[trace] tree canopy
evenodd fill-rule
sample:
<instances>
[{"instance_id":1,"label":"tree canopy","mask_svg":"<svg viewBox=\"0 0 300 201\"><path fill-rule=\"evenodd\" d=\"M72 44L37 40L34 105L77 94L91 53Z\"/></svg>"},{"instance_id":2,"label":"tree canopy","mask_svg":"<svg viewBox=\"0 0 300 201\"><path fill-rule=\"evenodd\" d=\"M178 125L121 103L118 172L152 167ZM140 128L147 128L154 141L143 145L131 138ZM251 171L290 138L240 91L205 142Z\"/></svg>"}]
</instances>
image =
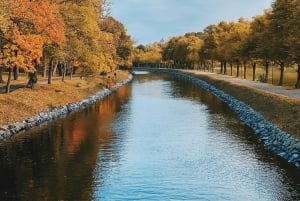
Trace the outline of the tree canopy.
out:
<instances>
[{"instance_id":1,"label":"tree canopy","mask_svg":"<svg viewBox=\"0 0 300 201\"><path fill-rule=\"evenodd\" d=\"M124 26L112 17L108 17L110 4L109 0L89 0L85 1L71 0L8 0L0 2L0 48L1 64L7 68L17 66L23 69L27 72L32 72L36 71L37 65L42 61L45 68L47 69L51 62L62 63L68 63L69 67L76 66L86 72L94 73L102 71L112 71L119 65L131 65L133 45L131 38L126 32ZM112 30L107 28L106 22L115 28Z\"/></svg>"},{"instance_id":2,"label":"tree canopy","mask_svg":"<svg viewBox=\"0 0 300 201\"><path fill-rule=\"evenodd\" d=\"M59 45L63 44L65 39L63 25L63 21L59 13L58 7L46 0L39 0L33 1L25 0L21 0L17 2L13 0L8 0L0 4L1 15L3 16L1 20L1 39L0 43L1 51L1 64L9 68L17 66L27 71L35 71L34 63L39 63L42 56L43 45L49 43L55 43ZM2 15L2 11L6 13Z\"/></svg>"},{"instance_id":3,"label":"tree canopy","mask_svg":"<svg viewBox=\"0 0 300 201\"><path fill-rule=\"evenodd\" d=\"M280 77L278 85L283 85L285 68L292 66L295 62L298 66L298 78L295 87L300 88L300 19L300 0L274 0L270 8L261 15L254 16L251 20L241 18L237 21L222 21L216 24L209 25L201 32L171 37L166 43L162 45L161 54L164 62L171 63L182 68L196 68L201 64L213 66L214 61L221 62L221 73L226 73L227 63L231 66L236 65L238 74L240 65L244 65L245 71L247 63L251 63L254 69L257 62L265 66L266 71L264 81L268 80L269 64L278 64L280 71ZM141 61L146 60L149 62L152 58L150 53L146 59L140 45L136 47L137 54L134 60ZM153 63L158 61L153 58Z\"/></svg>"}]
</instances>

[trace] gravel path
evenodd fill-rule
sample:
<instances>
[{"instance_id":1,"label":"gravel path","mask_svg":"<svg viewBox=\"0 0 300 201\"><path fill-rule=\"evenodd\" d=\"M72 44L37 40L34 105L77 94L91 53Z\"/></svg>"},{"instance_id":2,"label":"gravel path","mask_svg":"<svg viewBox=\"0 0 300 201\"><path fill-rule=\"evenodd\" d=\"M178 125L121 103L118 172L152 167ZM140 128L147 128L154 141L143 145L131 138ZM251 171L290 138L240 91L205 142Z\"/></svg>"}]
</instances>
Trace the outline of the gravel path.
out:
<instances>
[{"instance_id":1,"label":"gravel path","mask_svg":"<svg viewBox=\"0 0 300 201\"><path fill-rule=\"evenodd\" d=\"M239 84L258 89L265 91L290 97L298 99L300 99L300 89L286 89L282 87L268 84L256 81L252 81L238 78L226 75L219 74L206 72L194 70L182 70L182 71L191 73L203 75L207 75L214 78L224 80L230 82Z\"/></svg>"}]
</instances>

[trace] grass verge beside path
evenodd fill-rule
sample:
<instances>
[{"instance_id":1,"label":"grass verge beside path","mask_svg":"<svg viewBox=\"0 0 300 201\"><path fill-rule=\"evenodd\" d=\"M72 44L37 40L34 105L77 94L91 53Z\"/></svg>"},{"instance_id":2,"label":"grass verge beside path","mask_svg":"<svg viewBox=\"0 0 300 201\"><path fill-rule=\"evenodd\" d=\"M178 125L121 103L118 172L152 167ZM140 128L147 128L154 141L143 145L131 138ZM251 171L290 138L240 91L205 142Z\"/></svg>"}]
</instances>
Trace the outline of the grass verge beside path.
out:
<instances>
[{"instance_id":1,"label":"grass verge beside path","mask_svg":"<svg viewBox=\"0 0 300 201\"><path fill-rule=\"evenodd\" d=\"M295 138L300 139L300 100L294 98L290 98L282 95L278 95L253 88L233 83L226 81L213 78L208 75L198 75L191 73L187 73L201 79L223 91L237 99L242 101L250 106L255 110L260 113L269 121L276 125L282 130L294 136Z\"/></svg>"},{"instance_id":2,"label":"grass verge beside path","mask_svg":"<svg viewBox=\"0 0 300 201\"><path fill-rule=\"evenodd\" d=\"M57 81L53 82L51 85L45 84L37 84L34 89L25 88L19 89L11 93L7 94L0 94L0 125L6 125L21 121L37 114L49 108L64 105L82 100L94 94L99 91L104 89L106 86L111 87L116 83L124 80L128 78L129 73L125 71L118 71L117 74L116 80L112 80L113 76L114 75L110 75L110 79L106 77L95 76L87 78L82 79L66 80L65 82Z\"/></svg>"}]
</instances>

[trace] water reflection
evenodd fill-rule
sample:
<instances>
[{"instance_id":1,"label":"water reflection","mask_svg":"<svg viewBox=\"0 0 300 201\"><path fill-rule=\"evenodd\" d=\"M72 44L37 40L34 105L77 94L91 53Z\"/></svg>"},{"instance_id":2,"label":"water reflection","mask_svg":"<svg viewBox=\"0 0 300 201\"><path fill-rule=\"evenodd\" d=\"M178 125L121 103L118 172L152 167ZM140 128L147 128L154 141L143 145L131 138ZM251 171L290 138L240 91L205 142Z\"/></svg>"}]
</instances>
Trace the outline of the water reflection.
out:
<instances>
[{"instance_id":1,"label":"water reflection","mask_svg":"<svg viewBox=\"0 0 300 201\"><path fill-rule=\"evenodd\" d=\"M251 129L241 122L237 117L223 102L190 82L163 76L165 81L161 81L161 76L156 75L138 76L136 82L140 84L133 86L133 98L129 103L131 110L123 116L134 118L133 122L126 133L128 141L124 162L119 166L110 170L109 186L99 187L95 193L95 198L111 200L122 200L124 196L130 200L140 199L145 200L177 199L186 200L299 200L299 171L266 149ZM114 125L123 125L122 121L118 121ZM202 114L206 110L210 115L206 116Z\"/></svg>"},{"instance_id":2,"label":"water reflection","mask_svg":"<svg viewBox=\"0 0 300 201\"><path fill-rule=\"evenodd\" d=\"M0 200L273 200L300 200L300 176L299 171L266 149L258 138L236 116L223 102L197 86L187 81L162 75L139 74L133 83L122 88L112 95L99 103L65 118L38 128L7 141L0 143Z\"/></svg>"},{"instance_id":3,"label":"water reflection","mask_svg":"<svg viewBox=\"0 0 300 201\"><path fill-rule=\"evenodd\" d=\"M200 102L207 106L207 110L210 114L207 122L211 130L210 134L213 139L218 138L222 138L226 132L226 137L223 139L229 144L230 148L229 153L222 149L220 155L230 155L230 160L234 160L234 156L232 153L232 149L239 149L235 151L238 152L245 151L245 163L250 162L256 163L259 170L255 169L250 169L245 166L240 167L245 177L251 177L251 171L253 174L251 180L256 180L258 188L262 191L265 191L270 188L268 185L272 184L272 190L278 193L276 200L300 200L300 171L280 157L275 154L271 151L265 148L264 144L259 138L259 136L255 135L251 129L238 119L236 114L230 110L230 109L227 105L211 94L204 90L202 90L196 85L186 80L182 80L178 78L169 78L169 81L172 82L172 88L171 95L178 98L183 97L188 97L191 101ZM262 170L267 172L268 174L257 176L257 173ZM233 140L234 144L229 143L228 136ZM290 195L286 196L285 194L290 192Z\"/></svg>"},{"instance_id":4,"label":"water reflection","mask_svg":"<svg viewBox=\"0 0 300 201\"><path fill-rule=\"evenodd\" d=\"M38 128L7 141L0 143L0 200L92 200L95 172L98 163L102 163L103 161L116 160L117 154L112 155L112 151L117 153L118 149L108 149L115 136L109 127L116 115L121 109L122 105L126 103L131 93L129 86L125 86L111 96L107 99L84 110L76 113L68 117ZM100 162L98 155L99 149L107 150L101 153Z\"/></svg>"}]
</instances>

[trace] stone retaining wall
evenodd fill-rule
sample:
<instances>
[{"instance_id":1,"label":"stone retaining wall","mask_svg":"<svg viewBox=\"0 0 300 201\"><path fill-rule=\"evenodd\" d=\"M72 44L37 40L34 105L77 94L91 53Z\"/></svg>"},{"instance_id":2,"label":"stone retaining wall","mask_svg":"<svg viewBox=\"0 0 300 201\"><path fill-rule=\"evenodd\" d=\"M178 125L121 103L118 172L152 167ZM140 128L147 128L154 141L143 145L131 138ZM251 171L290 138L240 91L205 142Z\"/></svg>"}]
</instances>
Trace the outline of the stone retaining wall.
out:
<instances>
[{"instance_id":1,"label":"stone retaining wall","mask_svg":"<svg viewBox=\"0 0 300 201\"><path fill-rule=\"evenodd\" d=\"M27 130L40 125L44 123L49 122L64 116L70 113L86 107L104 98L120 87L126 84L132 80L133 76L131 75L130 74L129 78L121 82L116 84L116 86L112 89L106 89L95 94L95 95L88 97L88 98L78 102L68 104L68 105L57 107L52 108L42 112L36 115L21 122L19 122L12 124L0 127L0 141L7 139L15 135L16 134Z\"/></svg>"},{"instance_id":2,"label":"stone retaining wall","mask_svg":"<svg viewBox=\"0 0 300 201\"><path fill-rule=\"evenodd\" d=\"M229 105L230 108L236 113L237 113L241 120L245 122L248 126L252 128L256 134L258 134L268 148L272 150L277 154L289 162L293 164L298 168L300 168L300 142L289 134L281 130L275 125L268 121L259 113L255 111L248 105L236 99L231 96L200 79L187 74L170 71L164 71L160 70L156 73L162 73L182 78L189 80L198 85L204 89L208 91Z\"/></svg>"}]
</instances>

